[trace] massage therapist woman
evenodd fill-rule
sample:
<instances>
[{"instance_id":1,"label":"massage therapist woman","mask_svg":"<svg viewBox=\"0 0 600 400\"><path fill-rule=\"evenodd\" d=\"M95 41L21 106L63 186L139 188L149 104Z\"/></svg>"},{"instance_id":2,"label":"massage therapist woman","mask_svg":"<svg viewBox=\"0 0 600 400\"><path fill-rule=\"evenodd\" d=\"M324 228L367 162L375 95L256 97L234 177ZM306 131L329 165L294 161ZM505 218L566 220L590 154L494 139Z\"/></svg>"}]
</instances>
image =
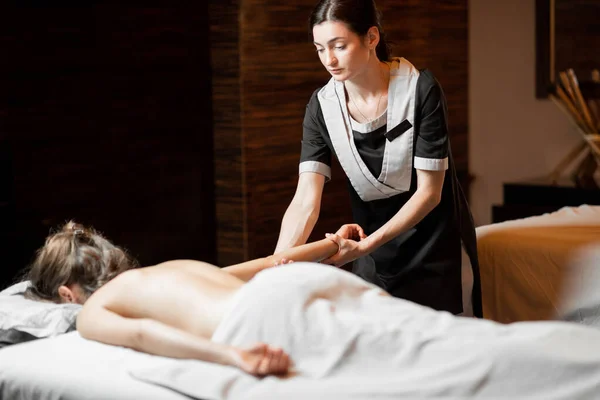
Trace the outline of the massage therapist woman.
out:
<instances>
[{"instance_id":1,"label":"massage therapist woman","mask_svg":"<svg viewBox=\"0 0 600 400\"><path fill-rule=\"evenodd\" d=\"M457 178L449 143L446 101L441 86L430 71L418 69L403 57L390 57L376 4L371 0L321 0L309 19L316 54L332 78L314 93L308 102L304 119L298 183L295 194L283 217L276 252L305 243L318 219L325 182L331 179L331 158L337 157L346 175L354 220L328 237L339 245L339 252L324 262L340 266L352 262L352 272L366 280L380 286L394 296L456 314L482 316L475 229L468 205Z\"/></svg>"}]
</instances>

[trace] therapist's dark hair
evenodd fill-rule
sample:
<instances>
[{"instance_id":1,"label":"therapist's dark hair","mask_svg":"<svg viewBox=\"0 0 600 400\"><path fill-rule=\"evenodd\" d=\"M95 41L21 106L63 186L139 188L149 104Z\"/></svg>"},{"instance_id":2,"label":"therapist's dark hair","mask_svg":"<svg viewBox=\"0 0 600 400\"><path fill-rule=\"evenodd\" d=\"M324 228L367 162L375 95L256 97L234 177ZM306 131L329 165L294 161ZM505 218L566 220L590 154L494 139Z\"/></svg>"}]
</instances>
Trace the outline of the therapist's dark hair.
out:
<instances>
[{"instance_id":1,"label":"therapist's dark hair","mask_svg":"<svg viewBox=\"0 0 600 400\"><path fill-rule=\"evenodd\" d=\"M123 249L113 244L92 228L82 226L70 220L56 232L49 235L46 239L44 246L37 251L36 257L26 273L25 279L30 280L30 286L24 294L28 299L51 301L57 303L62 302L58 290L61 285L79 284L86 298L103 285L124 271L138 267L138 262Z\"/></svg>"},{"instance_id":2,"label":"therapist's dark hair","mask_svg":"<svg viewBox=\"0 0 600 400\"><path fill-rule=\"evenodd\" d=\"M361 37L365 36L370 28L374 26L378 28L380 35L380 40L376 49L376 54L380 61L389 61L390 55L390 49L385 36L381 23L381 15L376 6L374 0L321 0L314 9L311 15L309 22L310 33L312 37L312 30L314 26L326 21L335 21L344 23L355 33Z\"/></svg>"}]
</instances>

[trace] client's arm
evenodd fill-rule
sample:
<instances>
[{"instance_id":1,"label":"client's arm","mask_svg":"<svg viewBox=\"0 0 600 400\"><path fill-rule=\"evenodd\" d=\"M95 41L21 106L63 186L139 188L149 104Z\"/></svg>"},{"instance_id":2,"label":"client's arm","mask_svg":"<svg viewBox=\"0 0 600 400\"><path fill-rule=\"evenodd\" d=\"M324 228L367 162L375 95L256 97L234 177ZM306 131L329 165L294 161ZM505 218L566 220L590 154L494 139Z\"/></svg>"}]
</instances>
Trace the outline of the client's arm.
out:
<instances>
[{"instance_id":1,"label":"client's arm","mask_svg":"<svg viewBox=\"0 0 600 400\"><path fill-rule=\"evenodd\" d=\"M287 249L277 254L222 268L222 270L231 274L242 280L247 281L253 278L259 272L264 269L272 267L278 262L284 259L296 261L305 261L318 262L332 256L338 252L338 245L334 242L328 239L324 239L319 241L314 242Z\"/></svg>"}]
</instances>

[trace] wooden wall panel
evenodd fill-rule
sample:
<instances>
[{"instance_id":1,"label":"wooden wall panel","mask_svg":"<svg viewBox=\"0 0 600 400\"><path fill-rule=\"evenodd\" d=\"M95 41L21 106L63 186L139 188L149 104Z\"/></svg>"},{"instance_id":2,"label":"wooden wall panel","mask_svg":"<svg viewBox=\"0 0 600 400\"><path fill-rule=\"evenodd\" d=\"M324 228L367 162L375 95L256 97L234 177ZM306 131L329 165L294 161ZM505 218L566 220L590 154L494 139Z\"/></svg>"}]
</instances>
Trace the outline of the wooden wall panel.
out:
<instances>
[{"instance_id":1,"label":"wooden wall panel","mask_svg":"<svg viewBox=\"0 0 600 400\"><path fill-rule=\"evenodd\" d=\"M570 69L574 70L585 96L586 89L594 92L593 87L592 71L599 68L600 60L597 49L600 45L600 26L597 21L600 13L600 0L536 0L536 98L547 99L549 94L548 90L558 80L558 73Z\"/></svg>"},{"instance_id":2,"label":"wooden wall panel","mask_svg":"<svg viewBox=\"0 0 600 400\"><path fill-rule=\"evenodd\" d=\"M21 268L51 228L71 218L96 227L127 248L146 265L174 258L216 260L212 136L212 118L207 6L203 3L186 6L132 6L113 4L76 6L34 5L1 7L2 23L0 37L8 56L2 64L1 84L6 100L2 124L10 150L12 186L11 203L16 221L12 229L5 230L17 243L15 268Z\"/></svg>"},{"instance_id":3,"label":"wooden wall panel","mask_svg":"<svg viewBox=\"0 0 600 400\"><path fill-rule=\"evenodd\" d=\"M269 254L275 247L282 216L293 195L296 184L303 116L306 105L313 91L327 82L330 76L319 62L308 33L307 21L316 0L241 0L236 9L239 13L238 31L239 65L240 126L237 132L241 149L235 151L242 156L241 166L236 171L216 169L218 193L225 180L230 183L236 181L243 192L217 199L217 208L242 200L246 223L236 224L245 232L227 233L232 236L237 235L238 247L246 246L245 258L252 258ZM438 1L430 0L379 0L378 4L384 15L384 27L388 35L395 43L393 55L404 56L418 67L431 69L441 82L448 98L453 152L459 172L466 176L468 169L467 131L468 37L467 0ZM320 219L310 240L321 239L324 233L337 229L341 224L352 221L345 175L337 163L334 168L332 181L326 185ZM215 143L231 141L232 130L215 127ZM218 97L229 96L231 102L238 92L230 87L215 88L215 110ZM218 245L219 260L230 260L230 243ZM234 216L219 216L219 229L223 229ZM228 104L232 111L231 119L237 121L233 105ZM220 43L221 37L212 37L213 45ZM230 16L225 20L230 22L235 19Z\"/></svg>"},{"instance_id":4,"label":"wooden wall panel","mask_svg":"<svg viewBox=\"0 0 600 400\"><path fill-rule=\"evenodd\" d=\"M247 245L246 211L247 205L246 199L245 178L243 166L243 144L241 102L239 34L239 0L209 0L209 7L211 44L213 120L215 137L214 141L215 185L218 261L219 265L229 265L248 258Z\"/></svg>"},{"instance_id":5,"label":"wooden wall panel","mask_svg":"<svg viewBox=\"0 0 600 400\"><path fill-rule=\"evenodd\" d=\"M244 0L241 15L242 38L241 57L243 68L242 72L244 135L246 154L245 162L247 182L249 257L261 256L274 250L283 214L293 195L298 177L298 163L302 133L302 123L306 105L313 91L326 83L330 76L320 63L309 35L307 20L314 5L314 1L291 1L283 4L275 0ZM334 180L326 185L319 222L309 240L320 239L325 233L336 229L345 221L352 221L344 173L339 167L333 172Z\"/></svg>"},{"instance_id":6,"label":"wooden wall panel","mask_svg":"<svg viewBox=\"0 0 600 400\"><path fill-rule=\"evenodd\" d=\"M557 0L551 3L555 3L555 22L554 29L555 63L554 67L555 75L570 68L574 69L580 82L591 82L591 71L600 68L600 57L598 50L600 43L600 24L598 24L598 15L600 15L600 0Z\"/></svg>"}]
</instances>

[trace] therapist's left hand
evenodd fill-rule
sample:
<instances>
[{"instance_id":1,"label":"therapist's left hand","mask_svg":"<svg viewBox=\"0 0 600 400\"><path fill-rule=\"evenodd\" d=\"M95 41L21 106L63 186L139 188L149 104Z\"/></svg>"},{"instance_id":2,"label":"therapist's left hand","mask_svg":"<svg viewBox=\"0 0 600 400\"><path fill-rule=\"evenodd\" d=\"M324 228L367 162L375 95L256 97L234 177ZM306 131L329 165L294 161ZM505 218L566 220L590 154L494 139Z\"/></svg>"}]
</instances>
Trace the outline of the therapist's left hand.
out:
<instances>
[{"instance_id":1,"label":"therapist's left hand","mask_svg":"<svg viewBox=\"0 0 600 400\"><path fill-rule=\"evenodd\" d=\"M355 241L360 241L366 238L368 236L364 232L363 228L360 225L353 223L349 224L345 224L340 227L336 233L336 234L344 239L351 239Z\"/></svg>"},{"instance_id":2,"label":"therapist's left hand","mask_svg":"<svg viewBox=\"0 0 600 400\"><path fill-rule=\"evenodd\" d=\"M322 263L340 267L362 256L364 251L360 243L351 239L346 239L337 234L330 234L326 234L326 238L334 242L338 245L338 252L332 256L320 262Z\"/></svg>"}]
</instances>

